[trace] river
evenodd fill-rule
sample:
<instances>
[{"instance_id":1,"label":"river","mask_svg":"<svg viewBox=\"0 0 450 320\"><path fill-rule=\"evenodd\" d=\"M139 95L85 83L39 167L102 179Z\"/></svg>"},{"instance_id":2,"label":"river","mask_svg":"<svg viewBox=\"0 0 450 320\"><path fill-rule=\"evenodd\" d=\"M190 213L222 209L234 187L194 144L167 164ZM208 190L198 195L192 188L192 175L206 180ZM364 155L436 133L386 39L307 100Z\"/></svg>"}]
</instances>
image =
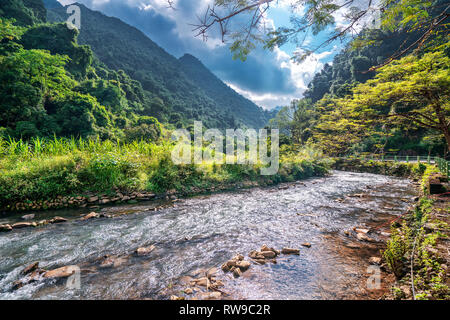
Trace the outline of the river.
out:
<instances>
[{"instance_id":1,"label":"river","mask_svg":"<svg viewBox=\"0 0 450 320\"><path fill-rule=\"evenodd\" d=\"M69 222L37 228L28 228L0 234L0 299L166 299L171 294L186 287L179 280L201 268L218 267L237 253L247 256L251 250L258 249L264 244L279 249L283 247L301 248L300 255L281 255L275 264L253 265L238 280L220 270L217 275L224 283L223 291L227 299L348 299L371 298L364 286L367 277L368 257L378 255L381 244L363 244L343 232L357 226L377 226L402 213L411 205L416 190L409 180L379 175L335 171L329 176L264 188L256 188L183 199L155 212L150 210L156 205L152 202L101 208L103 212L125 212L129 213L113 219L102 218L86 221L75 219L87 209L44 213L69 217ZM82 269L79 289L67 289L64 281L48 280L31 283L12 291L12 285L24 267L38 260L41 267L48 269L69 265L79 265ZM121 265L111 268L99 268L99 259L106 255L125 257ZM137 248L154 244L157 249L147 256L138 256L133 253ZM383 236L375 232L372 236L375 240L381 240ZM1 222L15 220L10 216L5 216ZM301 247L304 242L311 242L311 248ZM364 198L350 196L364 193Z\"/></svg>"}]
</instances>

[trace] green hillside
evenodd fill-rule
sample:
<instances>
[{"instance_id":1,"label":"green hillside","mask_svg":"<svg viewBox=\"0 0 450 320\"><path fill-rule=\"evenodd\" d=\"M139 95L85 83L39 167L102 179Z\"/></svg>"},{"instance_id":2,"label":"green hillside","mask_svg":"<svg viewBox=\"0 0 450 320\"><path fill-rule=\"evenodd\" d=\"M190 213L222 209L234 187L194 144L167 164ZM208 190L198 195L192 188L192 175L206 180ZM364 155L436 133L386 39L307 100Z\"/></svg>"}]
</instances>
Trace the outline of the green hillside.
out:
<instances>
[{"instance_id":1,"label":"green hillside","mask_svg":"<svg viewBox=\"0 0 450 320\"><path fill-rule=\"evenodd\" d=\"M193 120L202 120L207 127L230 128L239 126L262 127L267 123L267 115L263 110L234 92L202 65L198 72L190 68L165 51L140 31L116 18L106 16L99 12L93 11L80 4L81 9L82 25L79 38L79 42L90 46L98 59L113 70L123 70L132 78L139 81L148 93L150 99L162 99L159 108L151 108L148 113L164 122L168 121L178 127L190 125ZM64 21L67 17L65 7L49 9L48 20L57 21ZM215 86L208 87L197 80L206 74L209 79L213 77ZM224 96L229 103L224 103Z\"/></svg>"},{"instance_id":2,"label":"green hillside","mask_svg":"<svg viewBox=\"0 0 450 320\"><path fill-rule=\"evenodd\" d=\"M130 140L138 138L158 139L161 132L161 126L157 119L149 116L147 110L157 103L151 100L138 82L130 78L126 73L109 69L97 60L89 46L77 44L78 31L68 29L65 24L45 24L46 15L41 13L43 6L26 6L27 0L0 2L0 12L17 12L0 20L0 135L22 138L62 136L111 138L125 140ZM18 11L10 11L14 7Z\"/></svg>"}]
</instances>

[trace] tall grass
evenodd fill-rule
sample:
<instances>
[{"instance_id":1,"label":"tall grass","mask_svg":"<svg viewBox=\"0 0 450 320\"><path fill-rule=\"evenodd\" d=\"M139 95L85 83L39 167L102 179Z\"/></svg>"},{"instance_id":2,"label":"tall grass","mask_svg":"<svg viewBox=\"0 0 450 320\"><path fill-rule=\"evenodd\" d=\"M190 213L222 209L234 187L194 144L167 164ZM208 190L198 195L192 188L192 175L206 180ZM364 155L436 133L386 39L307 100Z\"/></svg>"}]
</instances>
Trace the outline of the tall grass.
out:
<instances>
[{"instance_id":1,"label":"tall grass","mask_svg":"<svg viewBox=\"0 0 450 320\"><path fill-rule=\"evenodd\" d=\"M154 143L142 140L129 143L118 141L94 139L58 138L48 139L36 137L28 141L0 137L0 157L16 157L25 159L66 155L72 153L84 152L89 153L102 153L113 152L121 154L133 152L149 156L157 149L161 146Z\"/></svg>"},{"instance_id":2,"label":"tall grass","mask_svg":"<svg viewBox=\"0 0 450 320\"><path fill-rule=\"evenodd\" d=\"M200 165L175 165L171 160L172 145L170 141L163 141L157 144L145 141L128 142L94 139L56 138L52 139L34 138L28 141L0 138L0 209L17 202L32 200L47 200L60 196L70 196L91 193L108 193L118 189L122 191L146 191L161 192L173 189L189 192L193 188L207 188L213 186L229 184L245 180L257 181L268 184L326 174L329 165L314 149L308 149L286 152L280 157L281 161L279 173L273 176L260 176L261 164L236 165L228 164L205 163Z\"/></svg>"}]
</instances>

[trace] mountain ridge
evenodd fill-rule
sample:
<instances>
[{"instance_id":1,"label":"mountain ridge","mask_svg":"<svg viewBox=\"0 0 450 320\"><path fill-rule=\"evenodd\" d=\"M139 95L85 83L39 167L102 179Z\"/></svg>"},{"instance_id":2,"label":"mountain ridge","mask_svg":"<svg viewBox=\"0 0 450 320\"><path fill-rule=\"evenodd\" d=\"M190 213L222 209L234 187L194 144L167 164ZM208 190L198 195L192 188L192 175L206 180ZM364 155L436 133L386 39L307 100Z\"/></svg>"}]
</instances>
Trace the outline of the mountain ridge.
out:
<instances>
[{"instance_id":1,"label":"mountain ridge","mask_svg":"<svg viewBox=\"0 0 450 320\"><path fill-rule=\"evenodd\" d=\"M235 118L242 117L254 126L255 126L259 123L268 121L271 113L262 109L250 100L238 93L225 83L212 72L196 57L188 53L179 58L180 63L181 62L184 73L188 75L190 79L207 93L210 97L215 96L219 105L225 108L229 108ZM256 115L260 115L262 117L258 119L252 118Z\"/></svg>"},{"instance_id":2,"label":"mountain ridge","mask_svg":"<svg viewBox=\"0 0 450 320\"><path fill-rule=\"evenodd\" d=\"M194 70L183 58L178 59L167 52L143 32L115 17L109 17L98 11L91 10L83 4L75 3L81 10L82 23L79 38L79 43L89 45L100 61L113 70L123 70L132 78L141 82L144 89L150 93L151 98L161 98L169 110L165 120L173 123L181 119L187 124L194 120L201 120L205 122L205 126L221 128L246 127L260 128L266 126L271 114L237 93L219 79L196 58L198 70ZM54 22L64 21L67 16L66 7L56 5L50 0L46 0L49 21ZM200 80L203 77L214 80L215 88ZM224 101L232 102L228 106Z\"/></svg>"}]
</instances>

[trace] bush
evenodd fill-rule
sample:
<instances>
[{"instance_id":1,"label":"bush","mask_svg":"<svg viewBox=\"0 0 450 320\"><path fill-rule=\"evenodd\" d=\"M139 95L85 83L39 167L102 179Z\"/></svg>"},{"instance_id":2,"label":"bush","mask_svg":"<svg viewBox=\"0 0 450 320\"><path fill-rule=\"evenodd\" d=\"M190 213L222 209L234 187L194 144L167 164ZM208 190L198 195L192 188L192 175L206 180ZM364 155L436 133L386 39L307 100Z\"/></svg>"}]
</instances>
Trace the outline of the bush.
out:
<instances>
[{"instance_id":1,"label":"bush","mask_svg":"<svg viewBox=\"0 0 450 320\"><path fill-rule=\"evenodd\" d=\"M388 265L390 269L394 274L397 278L401 278L404 274L405 259L405 255L408 251L409 247L409 243L404 240L403 232L408 234L412 231L406 226L403 226L401 233L397 228L391 226L391 238L388 240L386 249L383 253L384 258Z\"/></svg>"}]
</instances>

